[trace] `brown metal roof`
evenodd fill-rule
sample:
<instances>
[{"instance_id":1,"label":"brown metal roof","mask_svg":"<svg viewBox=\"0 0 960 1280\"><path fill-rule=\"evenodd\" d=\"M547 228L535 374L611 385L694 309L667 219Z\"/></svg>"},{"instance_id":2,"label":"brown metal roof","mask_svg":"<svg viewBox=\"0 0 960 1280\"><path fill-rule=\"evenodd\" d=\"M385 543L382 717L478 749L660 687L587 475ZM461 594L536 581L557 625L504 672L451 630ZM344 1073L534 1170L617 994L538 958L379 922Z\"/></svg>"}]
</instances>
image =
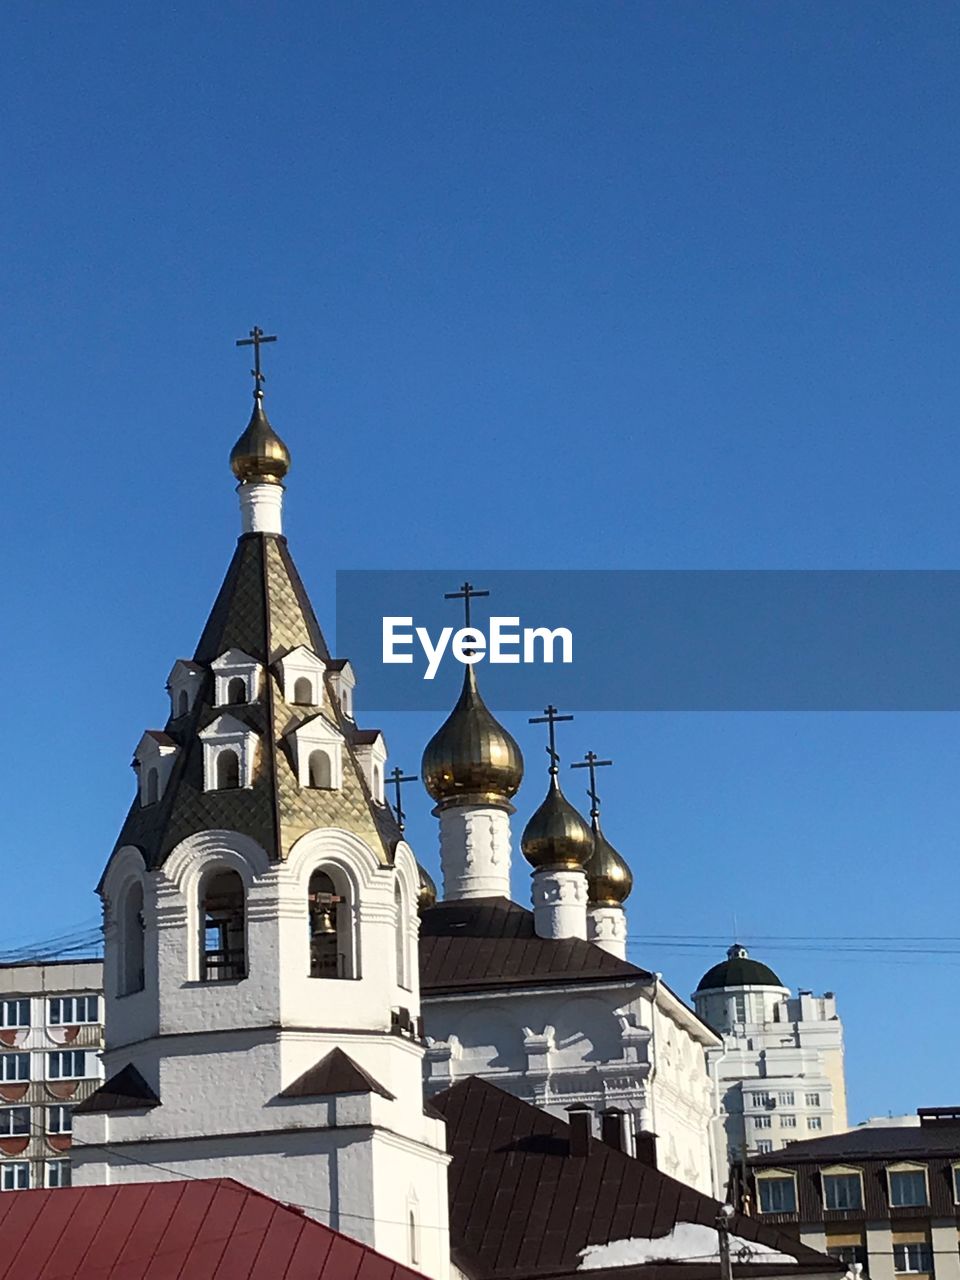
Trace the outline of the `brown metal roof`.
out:
<instances>
[{"instance_id":1,"label":"brown metal roof","mask_svg":"<svg viewBox=\"0 0 960 1280\"><path fill-rule=\"evenodd\" d=\"M149 1109L160 1105L160 1100L135 1067L129 1064L111 1077L75 1108L77 1113L97 1113Z\"/></svg>"},{"instance_id":2,"label":"brown metal roof","mask_svg":"<svg viewBox=\"0 0 960 1280\"><path fill-rule=\"evenodd\" d=\"M720 1206L716 1201L596 1139L589 1140L586 1156L572 1155L567 1124L474 1076L431 1099L446 1121L451 1165L449 1171L450 1227L453 1259L472 1280L512 1280L566 1276L577 1273L585 1247L636 1237L658 1238L668 1234L679 1221L714 1226ZM730 1225L733 1233L797 1258L797 1264L738 1264L734 1274L745 1277L781 1274L788 1265L791 1275L842 1271L840 1264L804 1246L781 1231L735 1213ZM680 1262L665 1266L634 1264L609 1270L610 1276L654 1279L668 1273L675 1280L695 1280L716 1275L716 1265Z\"/></svg>"},{"instance_id":3,"label":"brown metal roof","mask_svg":"<svg viewBox=\"0 0 960 1280\"><path fill-rule=\"evenodd\" d=\"M283 1098L304 1098L330 1096L343 1094L375 1092L392 1101L395 1097L339 1047L335 1047L279 1094Z\"/></svg>"},{"instance_id":4,"label":"brown metal roof","mask_svg":"<svg viewBox=\"0 0 960 1280\"><path fill-rule=\"evenodd\" d=\"M454 991L477 990L561 982L652 980L652 974L581 939L542 939L535 934L533 913L503 897L442 902L424 911L421 918L420 945L421 992L428 997Z\"/></svg>"}]
</instances>

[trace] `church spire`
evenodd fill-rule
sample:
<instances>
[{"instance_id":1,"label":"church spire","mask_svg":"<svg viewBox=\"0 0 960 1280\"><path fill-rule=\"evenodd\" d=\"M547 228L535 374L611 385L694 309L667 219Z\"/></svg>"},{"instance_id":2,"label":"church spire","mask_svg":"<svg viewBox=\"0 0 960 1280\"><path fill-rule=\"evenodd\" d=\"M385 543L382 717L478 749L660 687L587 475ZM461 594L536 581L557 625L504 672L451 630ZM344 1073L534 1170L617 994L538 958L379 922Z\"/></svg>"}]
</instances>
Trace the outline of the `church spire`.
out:
<instances>
[{"instance_id":1,"label":"church spire","mask_svg":"<svg viewBox=\"0 0 960 1280\"><path fill-rule=\"evenodd\" d=\"M260 349L262 344L276 341L276 335L266 335L255 325L247 339L237 340L236 346L254 346L254 367L251 371L254 381L254 405L248 424L231 451L230 466L239 482L238 491L240 498L243 533L282 534L282 510L283 480L291 465L290 451L271 425L263 406L265 374L261 370Z\"/></svg>"}]
</instances>

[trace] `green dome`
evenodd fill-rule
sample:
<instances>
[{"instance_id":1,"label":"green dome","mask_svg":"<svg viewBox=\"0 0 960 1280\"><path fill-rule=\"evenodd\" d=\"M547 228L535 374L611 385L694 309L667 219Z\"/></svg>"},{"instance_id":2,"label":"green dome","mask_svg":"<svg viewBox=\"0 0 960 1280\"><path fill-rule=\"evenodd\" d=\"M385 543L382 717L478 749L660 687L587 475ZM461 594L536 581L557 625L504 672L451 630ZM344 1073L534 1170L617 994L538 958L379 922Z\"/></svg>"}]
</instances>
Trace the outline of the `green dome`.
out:
<instances>
[{"instance_id":1,"label":"green dome","mask_svg":"<svg viewBox=\"0 0 960 1280\"><path fill-rule=\"evenodd\" d=\"M783 988L783 984L773 970L766 965L750 958L746 949L737 943L728 949L726 961L719 963L708 970L698 984L697 991L747 986L769 986Z\"/></svg>"}]
</instances>

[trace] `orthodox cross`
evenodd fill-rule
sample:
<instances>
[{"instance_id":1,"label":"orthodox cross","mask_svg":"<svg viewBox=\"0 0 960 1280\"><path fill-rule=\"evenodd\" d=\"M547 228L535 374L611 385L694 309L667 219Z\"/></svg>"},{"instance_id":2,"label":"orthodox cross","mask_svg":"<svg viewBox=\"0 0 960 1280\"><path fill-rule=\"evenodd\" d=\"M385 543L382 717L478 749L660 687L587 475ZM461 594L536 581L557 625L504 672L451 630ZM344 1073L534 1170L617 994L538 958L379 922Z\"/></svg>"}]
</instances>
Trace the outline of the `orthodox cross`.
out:
<instances>
[{"instance_id":1,"label":"orthodox cross","mask_svg":"<svg viewBox=\"0 0 960 1280\"><path fill-rule=\"evenodd\" d=\"M551 704L545 708L543 717L529 718L529 724L539 724L544 723L548 724L548 734L549 742L546 749L550 758L550 766L549 771L551 775L555 776L559 773L558 766L559 757L555 748L555 724L564 721L571 721L575 718L571 715L560 715L557 708Z\"/></svg>"},{"instance_id":2,"label":"orthodox cross","mask_svg":"<svg viewBox=\"0 0 960 1280\"><path fill-rule=\"evenodd\" d=\"M254 346L255 367L250 371L255 380L255 395L262 395L262 385L265 380L265 375L261 372L260 349L262 344L276 342L277 335L265 335L263 330L256 326L249 332L249 338L236 340L237 347Z\"/></svg>"},{"instance_id":3,"label":"orthodox cross","mask_svg":"<svg viewBox=\"0 0 960 1280\"><path fill-rule=\"evenodd\" d=\"M599 797L596 791L596 768L613 765L612 760L600 760L592 750L585 753L584 761L572 763L570 768L587 768L589 772L589 788L587 793L591 800L590 817L599 818L600 802Z\"/></svg>"},{"instance_id":4,"label":"orthodox cross","mask_svg":"<svg viewBox=\"0 0 960 1280\"><path fill-rule=\"evenodd\" d=\"M476 590L471 583L465 580L459 591L444 594L444 599L460 599L464 600L465 622L466 629L471 627L471 599L488 597L490 592L485 590Z\"/></svg>"},{"instance_id":5,"label":"orthodox cross","mask_svg":"<svg viewBox=\"0 0 960 1280\"><path fill-rule=\"evenodd\" d=\"M405 814L401 806L401 785L404 783L417 781L416 776L410 775L404 776L401 768L397 765L392 771L390 776L395 788L395 814L398 825L402 833L405 823Z\"/></svg>"}]
</instances>

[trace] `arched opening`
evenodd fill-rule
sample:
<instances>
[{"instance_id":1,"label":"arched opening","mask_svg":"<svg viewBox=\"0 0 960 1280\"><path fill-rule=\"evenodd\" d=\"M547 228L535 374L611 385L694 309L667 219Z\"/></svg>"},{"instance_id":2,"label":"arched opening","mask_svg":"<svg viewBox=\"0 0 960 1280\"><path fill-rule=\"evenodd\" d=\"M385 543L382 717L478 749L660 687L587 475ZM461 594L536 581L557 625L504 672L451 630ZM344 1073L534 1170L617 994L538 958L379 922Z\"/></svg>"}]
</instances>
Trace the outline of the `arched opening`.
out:
<instances>
[{"instance_id":1,"label":"arched opening","mask_svg":"<svg viewBox=\"0 0 960 1280\"><path fill-rule=\"evenodd\" d=\"M189 695L186 689L181 689L178 696L177 709L177 716L185 716L189 710Z\"/></svg>"},{"instance_id":2,"label":"arched opening","mask_svg":"<svg viewBox=\"0 0 960 1280\"><path fill-rule=\"evenodd\" d=\"M245 680L241 677L235 677L229 680L227 691L227 703L231 705L240 705L247 703L247 685Z\"/></svg>"},{"instance_id":3,"label":"arched opening","mask_svg":"<svg viewBox=\"0 0 960 1280\"><path fill-rule=\"evenodd\" d=\"M213 874L202 886L200 905L203 922L201 945L201 979L207 982L236 980L246 977L245 930L245 893L242 879L236 871L224 870Z\"/></svg>"},{"instance_id":4,"label":"arched opening","mask_svg":"<svg viewBox=\"0 0 960 1280\"><path fill-rule=\"evenodd\" d=\"M308 905L310 976L314 978L346 978L354 976L352 925L352 914L349 900L346 894L339 891L332 877L325 871L317 870L311 876L308 888Z\"/></svg>"},{"instance_id":5,"label":"arched opening","mask_svg":"<svg viewBox=\"0 0 960 1280\"><path fill-rule=\"evenodd\" d=\"M216 773L217 789L235 789L240 787L240 763L238 754L234 749L225 748L220 751L216 760Z\"/></svg>"},{"instance_id":6,"label":"arched opening","mask_svg":"<svg viewBox=\"0 0 960 1280\"><path fill-rule=\"evenodd\" d=\"M313 684L309 677L301 676L296 679L294 686L293 700L296 705L314 705L313 688Z\"/></svg>"},{"instance_id":7,"label":"arched opening","mask_svg":"<svg viewBox=\"0 0 960 1280\"><path fill-rule=\"evenodd\" d=\"M373 786L372 790L374 799L381 802L383 797L382 782L382 776L380 766L375 764L372 772L373 782Z\"/></svg>"},{"instance_id":8,"label":"arched opening","mask_svg":"<svg viewBox=\"0 0 960 1280\"><path fill-rule=\"evenodd\" d=\"M406 924L403 892L398 882L395 886L395 949L396 981L399 986L408 989L410 985L407 958L408 953L406 931Z\"/></svg>"},{"instance_id":9,"label":"arched opening","mask_svg":"<svg viewBox=\"0 0 960 1280\"><path fill-rule=\"evenodd\" d=\"M408 1212L408 1239L409 1259L412 1264L416 1264L420 1262L419 1253L419 1236L416 1213L412 1207Z\"/></svg>"},{"instance_id":10,"label":"arched opening","mask_svg":"<svg viewBox=\"0 0 960 1280\"><path fill-rule=\"evenodd\" d=\"M122 897L119 914L120 934L120 955L118 995L122 996L144 990L144 945L143 886L139 880L129 885Z\"/></svg>"},{"instance_id":11,"label":"arched opening","mask_svg":"<svg viewBox=\"0 0 960 1280\"><path fill-rule=\"evenodd\" d=\"M351 716L351 697L349 688L343 686L341 693L341 707L343 712L347 717Z\"/></svg>"},{"instance_id":12,"label":"arched opening","mask_svg":"<svg viewBox=\"0 0 960 1280\"><path fill-rule=\"evenodd\" d=\"M315 749L310 754L308 762L308 785L313 788L321 788L328 789L332 787L331 774L331 765L330 758L327 752L321 749Z\"/></svg>"},{"instance_id":13,"label":"arched opening","mask_svg":"<svg viewBox=\"0 0 960 1280\"><path fill-rule=\"evenodd\" d=\"M156 767L150 767L147 772L145 790L145 796L144 803L148 805L157 803L159 796L159 775Z\"/></svg>"}]
</instances>

